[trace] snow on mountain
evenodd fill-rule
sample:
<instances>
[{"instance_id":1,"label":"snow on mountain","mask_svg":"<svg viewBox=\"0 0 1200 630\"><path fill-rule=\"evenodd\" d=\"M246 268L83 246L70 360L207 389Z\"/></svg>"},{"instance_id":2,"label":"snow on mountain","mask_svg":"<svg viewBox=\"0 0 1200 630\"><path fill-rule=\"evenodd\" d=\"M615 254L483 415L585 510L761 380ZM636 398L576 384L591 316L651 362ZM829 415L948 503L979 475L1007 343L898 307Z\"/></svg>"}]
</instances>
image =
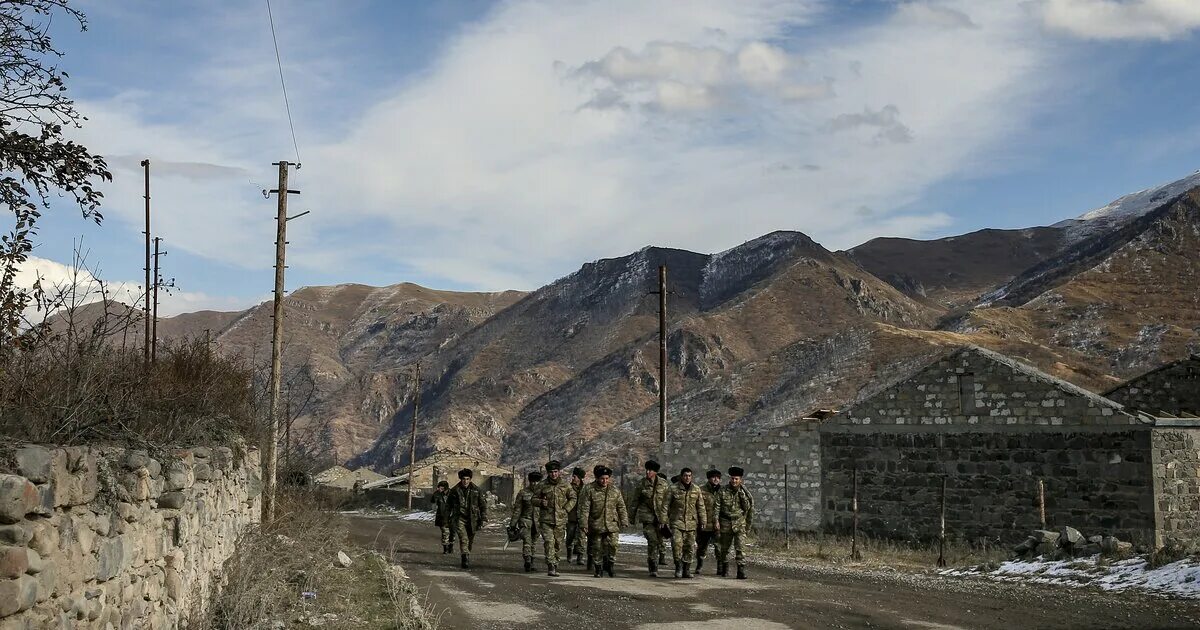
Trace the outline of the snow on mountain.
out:
<instances>
[{"instance_id":1,"label":"snow on mountain","mask_svg":"<svg viewBox=\"0 0 1200 630\"><path fill-rule=\"evenodd\" d=\"M1077 217L1055 223L1050 227L1063 228L1066 232L1068 242L1078 242L1100 232L1106 231L1139 217L1171 200L1200 185L1200 169L1183 179L1123 196L1103 207L1092 210Z\"/></svg>"}]
</instances>

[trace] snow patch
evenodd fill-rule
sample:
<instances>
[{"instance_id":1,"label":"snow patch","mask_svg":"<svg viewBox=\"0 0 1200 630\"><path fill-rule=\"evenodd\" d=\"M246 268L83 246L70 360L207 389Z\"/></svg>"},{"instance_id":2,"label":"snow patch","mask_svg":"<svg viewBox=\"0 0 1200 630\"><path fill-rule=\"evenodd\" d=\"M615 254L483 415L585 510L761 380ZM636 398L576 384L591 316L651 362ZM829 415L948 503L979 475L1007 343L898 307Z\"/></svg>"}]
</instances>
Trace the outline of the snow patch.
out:
<instances>
[{"instance_id":1,"label":"snow patch","mask_svg":"<svg viewBox=\"0 0 1200 630\"><path fill-rule=\"evenodd\" d=\"M1068 240L1074 242L1085 239L1097 233L1108 230L1128 222L1153 210L1173 199L1200 185L1200 171L1196 171L1187 177L1167 184L1125 195L1103 207L1092 210L1077 217L1055 223L1050 227L1065 228Z\"/></svg>"},{"instance_id":2,"label":"snow patch","mask_svg":"<svg viewBox=\"0 0 1200 630\"><path fill-rule=\"evenodd\" d=\"M999 567L991 570L980 567L939 571L941 575L959 577L968 576L985 578L1003 582L1022 582L1060 585L1078 587L1097 587L1107 591L1139 590L1159 595L1200 600L1200 559L1188 558L1155 568L1149 568L1147 557L1137 557L1105 564L1099 563L1099 555L1084 559L1064 560L1015 560L1002 563Z\"/></svg>"}]
</instances>

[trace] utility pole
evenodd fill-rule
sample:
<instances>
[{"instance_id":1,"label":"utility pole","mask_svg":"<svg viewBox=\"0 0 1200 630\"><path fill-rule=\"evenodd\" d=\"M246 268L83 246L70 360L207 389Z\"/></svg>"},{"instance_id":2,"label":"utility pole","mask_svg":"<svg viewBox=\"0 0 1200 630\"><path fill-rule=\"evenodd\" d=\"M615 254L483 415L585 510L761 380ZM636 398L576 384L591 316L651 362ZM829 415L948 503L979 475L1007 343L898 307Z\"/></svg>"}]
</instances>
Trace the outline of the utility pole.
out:
<instances>
[{"instance_id":1,"label":"utility pole","mask_svg":"<svg viewBox=\"0 0 1200 630\"><path fill-rule=\"evenodd\" d=\"M414 385L414 393L413 412L411 424L410 453L410 463L408 473L407 509L411 510L413 493L415 488L414 483L414 477L416 458L416 451L417 429L421 387L420 362L418 361L415 366Z\"/></svg>"},{"instance_id":2,"label":"utility pole","mask_svg":"<svg viewBox=\"0 0 1200 630\"><path fill-rule=\"evenodd\" d=\"M667 265L659 265L659 288L656 293L659 297L659 442L664 444L667 440L666 422L667 404L666 381L667 347L667 326L666 321L667 299Z\"/></svg>"},{"instance_id":3,"label":"utility pole","mask_svg":"<svg viewBox=\"0 0 1200 630\"><path fill-rule=\"evenodd\" d=\"M269 435L265 445L264 482L262 508L262 520L264 524L272 522L275 514L275 499L277 475L277 451L280 429L281 358L283 337L285 260L286 250L286 224L289 219L301 216L307 212L288 218L287 213L287 199L289 194L299 194L298 190L287 189L289 161L273 163L279 167L278 188L268 192L277 194L277 228L272 343L272 358L270 388L270 420Z\"/></svg>"},{"instance_id":4,"label":"utility pole","mask_svg":"<svg viewBox=\"0 0 1200 630\"><path fill-rule=\"evenodd\" d=\"M152 308L150 344L150 358L152 363L156 362L157 336L157 315L159 299L158 296L158 291L162 281L160 274L160 256L164 255L168 252L160 252L160 247L162 238L154 236L153 241L154 246L153 263Z\"/></svg>"},{"instance_id":5,"label":"utility pole","mask_svg":"<svg viewBox=\"0 0 1200 630\"><path fill-rule=\"evenodd\" d=\"M140 164L144 167L145 234L145 291L144 318L144 365L148 369L151 359L151 242L150 166L150 159L143 159Z\"/></svg>"}]
</instances>

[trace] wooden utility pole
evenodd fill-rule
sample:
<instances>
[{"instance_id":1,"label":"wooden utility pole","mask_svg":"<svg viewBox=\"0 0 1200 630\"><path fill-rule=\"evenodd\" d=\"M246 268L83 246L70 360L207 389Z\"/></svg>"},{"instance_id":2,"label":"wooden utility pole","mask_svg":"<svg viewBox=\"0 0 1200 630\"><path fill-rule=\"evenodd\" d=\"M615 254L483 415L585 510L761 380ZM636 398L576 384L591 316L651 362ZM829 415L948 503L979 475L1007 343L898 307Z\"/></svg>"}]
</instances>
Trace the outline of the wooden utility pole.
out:
<instances>
[{"instance_id":1,"label":"wooden utility pole","mask_svg":"<svg viewBox=\"0 0 1200 630\"><path fill-rule=\"evenodd\" d=\"M158 295L158 291L161 284L160 267L160 256L165 255L167 252L160 252L160 247L162 239L159 237L153 237L153 268L152 303L152 314L150 322L151 333L150 338L150 353L151 363L156 362L157 336L157 315L159 300Z\"/></svg>"},{"instance_id":2,"label":"wooden utility pole","mask_svg":"<svg viewBox=\"0 0 1200 630\"><path fill-rule=\"evenodd\" d=\"M659 289L657 293L659 297L659 442L664 444L667 440L666 420L667 406L666 379L667 347L667 327L666 320L667 298L667 266L662 264L659 268Z\"/></svg>"},{"instance_id":3,"label":"wooden utility pole","mask_svg":"<svg viewBox=\"0 0 1200 630\"><path fill-rule=\"evenodd\" d=\"M287 189L289 161L273 163L279 167L278 188L269 192L277 194L277 229L272 344L272 357L270 387L270 421L269 434L265 445L264 482L262 508L262 522L271 523L274 517L277 474L277 454L280 429L281 367L284 308L284 289L286 246L287 200L289 194L299 194L299 191Z\"/></svg>"},{"instance_id":4,"label":"wooden utility pole","mask_svg":"<svg viewBox=\"0 0 1200 630\"><path fill-rule=\"evenodd\" d=\"M413 413L411 423L410 454L410 462L408 472L408 482L407 509L411 510L413 494L415 488L414 483L414 477L416 458L417 427L420 399L421 384L420 367L420 362L418 361L415 366L414 383L414 390Z\"/></svg>"},{"instance_id":5,"label":"wooden utility pole","mask_svg":"<svg viewBox=\"0 0 1200 630\"><path fill-rule=\"evenodd\" d=\"M144 316L144 364L148 369L151 359L151 241L150 167L150 159L143 159L140 164L144 167L145 234L145 293Z\"/></svg>"}]
</instances>

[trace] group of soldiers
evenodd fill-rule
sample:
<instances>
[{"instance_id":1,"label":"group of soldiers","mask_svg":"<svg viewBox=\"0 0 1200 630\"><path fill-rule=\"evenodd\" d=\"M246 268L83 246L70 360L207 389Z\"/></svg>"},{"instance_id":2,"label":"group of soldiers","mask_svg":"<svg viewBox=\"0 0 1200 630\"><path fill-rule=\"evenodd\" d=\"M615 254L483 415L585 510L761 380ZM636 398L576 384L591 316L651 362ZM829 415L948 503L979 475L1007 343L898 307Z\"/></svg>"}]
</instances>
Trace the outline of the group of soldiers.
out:
<instances>
[{"instance_id":1,"label":"group of soldiers","mask_svg":"<svg viewBox=\"0 0 1200 630\"><path fill-rule=\"evenodd\" d=\"M735 466L728 469L729 481L723 486L721 471L707 470L707 483L696 483L691 468L684 468L669 481L660 475L660 465L654 461L645 462L645 477L638 483L629 508L620 488L613 485L612 470L604 465L594 466L592 483L585 483L586 471L576 467L565 480L558 460L545 464L546 474L529 472L527 484L514 499L508 524L509 541L521 540L525 572L533 572L536 540L541 536L548 576L557 577L560 560L583 565L586 553L587 567L595 577L614 576L620 532L634 522L640 523L647 542L647 566L650 577L657 577L660 567L665 565L666 543L670 542L676 579L698 576L710 546L714 548L718 576L727 576L729 552L733 550L737 579L746 579L744 546L754 514L754 500L743 484L744 469ZM453 553L453 540L457 539L463 569L470 568L470 556L474 538L488 518L483 492L472 482L473 472L465 468L459 472L459 483L452 487L442 480L432 498L436 526L441 527L443 554Z\"/></svg>"}]
</instances>

